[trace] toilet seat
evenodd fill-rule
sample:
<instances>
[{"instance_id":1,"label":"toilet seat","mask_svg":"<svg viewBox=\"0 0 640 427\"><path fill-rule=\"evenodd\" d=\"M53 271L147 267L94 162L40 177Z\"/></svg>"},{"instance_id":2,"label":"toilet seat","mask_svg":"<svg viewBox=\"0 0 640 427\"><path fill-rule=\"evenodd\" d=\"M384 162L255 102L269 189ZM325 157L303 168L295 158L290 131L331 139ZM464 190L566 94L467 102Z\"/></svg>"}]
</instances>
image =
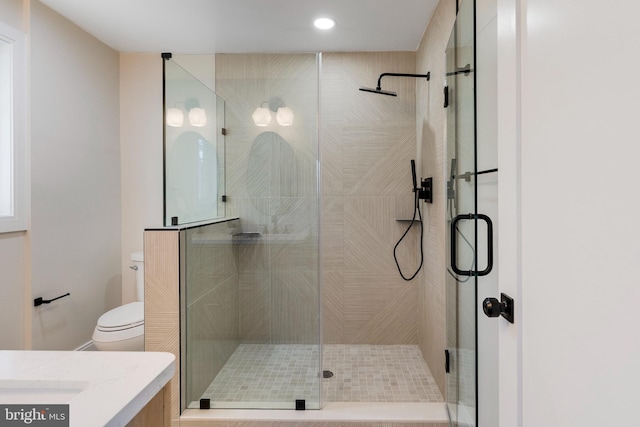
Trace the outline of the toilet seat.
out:
<instances>
[{"instance_id":1,"label":"toilet seat","mask_svg":"<svg viewBox=\"0 0 640 427\"><path fill-rule=\"evenodd\" d=\"M99 318L92 337L94 343L99 350L143 350L144 346L144 302L133 302L113 309L104 314Z\"/></svg>"},{"instance_id":2,"label":"toilet seat","mask_svg":"<svg viewBox=\"0 0 640 427\"><path fill-rule=\"evenodd\" d=\"M105 313L98 319L97 326L99 330L107 332L124 330L145 324L144 323L144 302L133 302L113 309Z\"/></svg>"}]
</instances>

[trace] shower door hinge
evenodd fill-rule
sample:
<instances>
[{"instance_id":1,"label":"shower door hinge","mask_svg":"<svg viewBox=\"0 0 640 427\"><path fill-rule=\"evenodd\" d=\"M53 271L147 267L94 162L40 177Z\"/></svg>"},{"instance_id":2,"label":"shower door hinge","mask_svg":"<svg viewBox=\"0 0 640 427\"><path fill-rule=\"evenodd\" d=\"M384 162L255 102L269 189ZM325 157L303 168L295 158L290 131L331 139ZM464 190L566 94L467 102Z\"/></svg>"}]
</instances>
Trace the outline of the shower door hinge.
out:
<instances>
[{"instance_id":1,"label":"shower door hinge","mask_svg":"<svg viewBox=\"0 0 640 427\"><path fill-rule=\"evenodd\" d=\"M448 86L445 86L444 89L444 108L447 108L449 104L449 90Z\"/></svg>"},{"instance_id":2,"label":"shower door hinge","mask_svg":"<svg viewBox=\"0 0 640 427\"><path fill-rule=\"evenodd\" d=\"M225 128L221 128L221 134L224 136L228 135L227 134L227 129Z\"/></svg>"},{"instance_id":3,"label":"shower door hinge","mask_svg":"<svg viewBox=\"0 0 640 427\"><path fill-rule=\"evenodd\" d=\"M445 371L446 373L450 373L450 354L448 349L445 349Z\"/></svg>"}]
</instances>

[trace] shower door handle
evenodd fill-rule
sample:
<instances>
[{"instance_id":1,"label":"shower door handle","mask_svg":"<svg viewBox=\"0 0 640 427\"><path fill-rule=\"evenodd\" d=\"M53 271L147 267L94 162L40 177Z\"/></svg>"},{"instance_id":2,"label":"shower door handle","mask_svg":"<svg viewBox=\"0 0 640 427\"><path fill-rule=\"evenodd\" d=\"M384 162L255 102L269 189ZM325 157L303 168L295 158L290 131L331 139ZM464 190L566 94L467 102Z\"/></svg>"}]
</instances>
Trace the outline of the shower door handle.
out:
<instances>
[{"instance_id":1,"label":"shower door handle","mask_svg":"<svg viewBox=\"0 0 640 427\"><path fill-rule=\"evenodd\" d=\"M491 220L487 215L481 214L470 214L457 215L451 222L450 238L451 256L451 266L453 271L457 274L463 276L484 276L489 274L493 267L493 225ZM487 244L488 248L487 259L487 266L483 271L473 270L462 270L457 267L457 247L456 240L457 223L462 220L471 220L473 219L480 219L486 222L487 226Z\"/></svg>"}]
</instances>

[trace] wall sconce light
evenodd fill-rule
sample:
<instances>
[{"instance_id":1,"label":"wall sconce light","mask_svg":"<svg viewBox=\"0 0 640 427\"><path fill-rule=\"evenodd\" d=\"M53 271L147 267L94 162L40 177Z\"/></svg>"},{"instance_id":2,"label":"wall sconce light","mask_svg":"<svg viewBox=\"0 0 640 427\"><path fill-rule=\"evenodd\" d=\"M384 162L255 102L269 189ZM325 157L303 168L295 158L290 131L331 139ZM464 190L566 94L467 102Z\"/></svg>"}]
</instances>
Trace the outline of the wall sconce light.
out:
<instances>
[{"instance_id":1,"label":"wall sconce light","mask_svg":"<svg viewBox=\"0 0 640 427\"><path fill-rule=\"evenodd\" d=\"M269 108L263 107L258 107L251 116L256 126L263 127L267 126L272 120L271 113Z\"/></svg>"},{"instance_id":2,"label":"wall sconce light","mask_svg":"<svg viewBox=\"0 0 640 427\"><path fill-rule=\"evenodd\" d=\"M184 114L182 109L174 107L175 108L168 108L166 112L166 121L168 126L175 127L181 127L184 122Z\"/></svg>"},{"instance_id":3,"label":"wall sconce light","mask_svg":"<svg viewBox=\"0 0 640 427\"><path fill-rule=\"evenodd\" d=\"M204 109L198 107L190 108L188 116L190 124L195 127L203 127L206 125L207 121L206 113Z\"/></svg>"},{"instance_id":4,"label":"wall sconce light","mask_svg":"<svg viewBox=\"0 0 640 427\"><path fill-rule=\"evenodd\" d=\"M202 108L200 108L197 99L191 98L184 102L176 102L172 108L168 108L166 112L166 121L168 126L175 127L181 127L184 123L184 113L183 109L178 107L179 103L183 105L185 110L188 112L189 124L195 127L201 127L205 126L207 122L206 111Z\"/></svg>"},{"instance_id":5,"label":"wall sconce light","mask_svg":"<svg viewBox=\"0 0 640 427\"><path fill-rule=\"evenodd\" d=\"M257 108L252 115L252 118L256 126L263 127L268 126L272 119L272 112L276 112L276 119L279 125L284 126L292 126L294 117L294 113L290 108L286 107L284 103L280 98L275 97L267 101L262 102L260 107Z\"/></svg>"},{"instance_id":6,"label":"wall sconce light","mask_svg":"<svg viewBox=\"0 0 640 427\"><path fill-rule=\"evenodd\" d=\"M293 112L290 108L286 107L280 107L277 111L276 118L278 123L282 126L291 126L293 123L294 116Z\"/></svg>"}]
</instances>

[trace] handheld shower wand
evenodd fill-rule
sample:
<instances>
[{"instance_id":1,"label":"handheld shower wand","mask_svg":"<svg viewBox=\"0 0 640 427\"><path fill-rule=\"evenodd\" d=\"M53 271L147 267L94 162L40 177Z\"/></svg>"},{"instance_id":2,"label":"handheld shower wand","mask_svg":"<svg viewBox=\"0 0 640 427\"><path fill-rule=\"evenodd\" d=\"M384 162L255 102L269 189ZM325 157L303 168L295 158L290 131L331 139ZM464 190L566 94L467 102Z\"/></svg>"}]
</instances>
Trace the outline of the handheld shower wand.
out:
<instances>
[{"instance_id":1,"label":"handheld shower wand","mask_svg":"<svg viewBox=\"0 0 640 427\"><path fill-rule=\"evenodd\" d=\"M415 160L412 159L411 162L412 181L413 183L413 192L418 191L417 183L417 179L416 170Z\"/></svg>"}]
</instances>

